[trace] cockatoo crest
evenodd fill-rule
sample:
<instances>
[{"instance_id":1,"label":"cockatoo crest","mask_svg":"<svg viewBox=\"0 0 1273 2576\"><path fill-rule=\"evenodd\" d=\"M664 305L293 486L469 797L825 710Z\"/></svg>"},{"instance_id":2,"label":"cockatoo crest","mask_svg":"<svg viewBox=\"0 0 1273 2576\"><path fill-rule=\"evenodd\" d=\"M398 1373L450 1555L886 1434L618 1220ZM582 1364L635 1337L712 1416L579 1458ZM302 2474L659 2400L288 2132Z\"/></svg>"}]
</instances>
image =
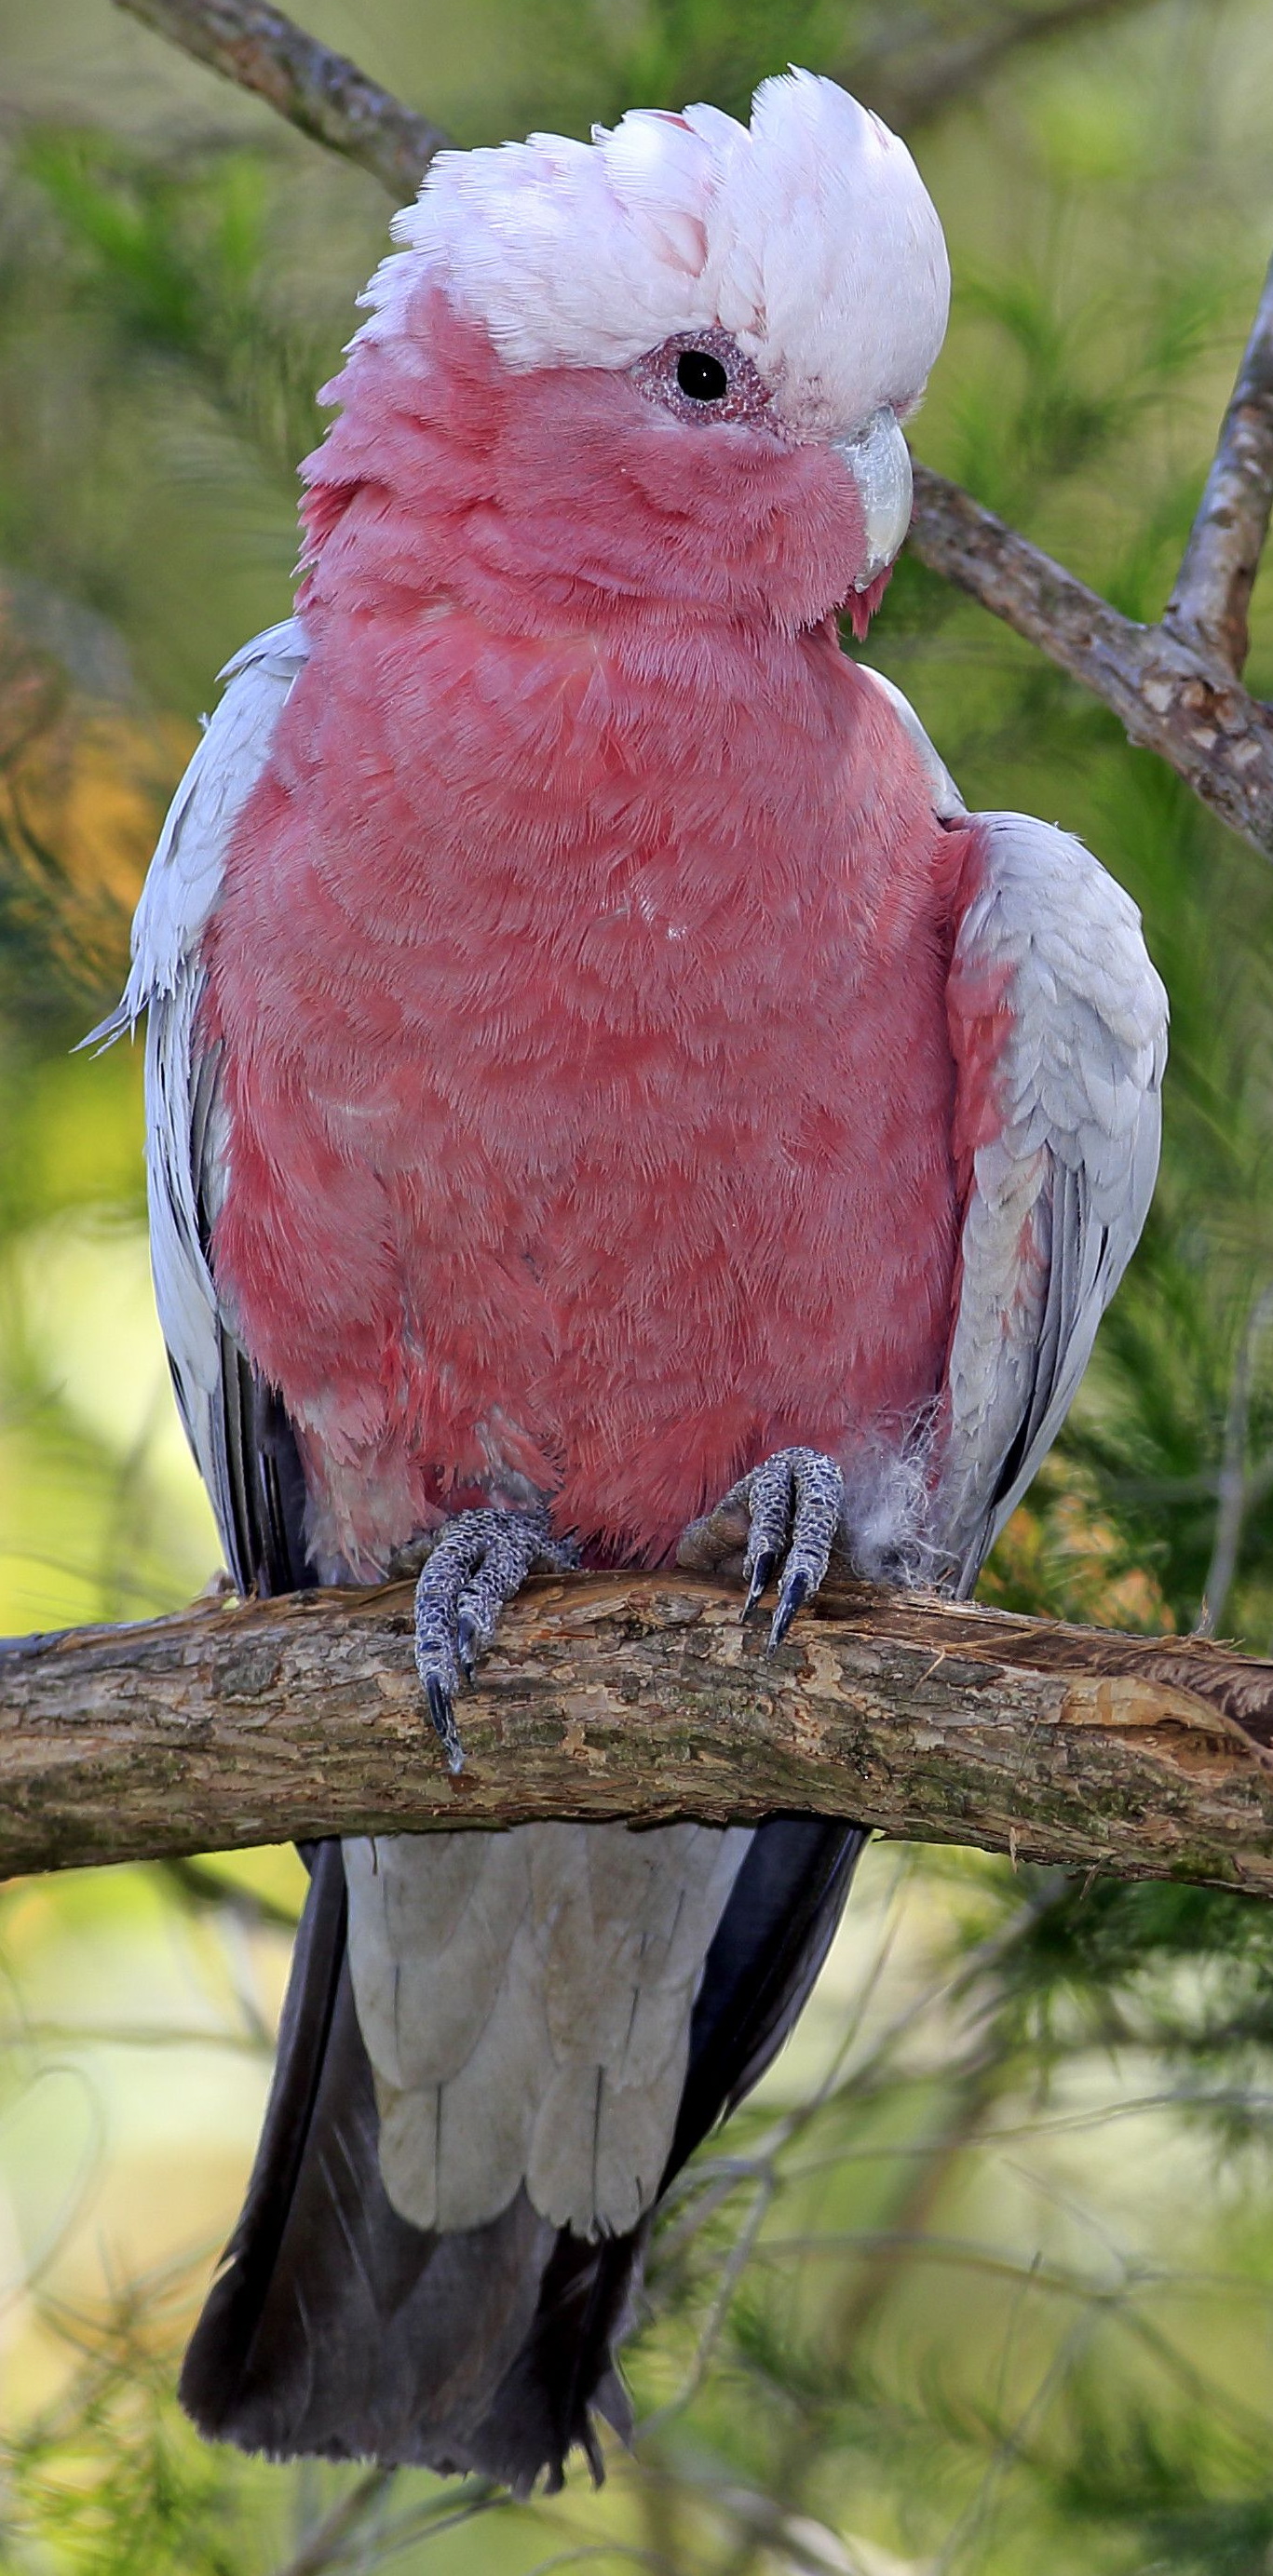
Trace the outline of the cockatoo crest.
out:
<instances>
[{"instance_id":1,"label":"cockatoo crest","mask_svg":"<svg viewBox=\"0 0 1273 2576\"><path fill-rule=\"evenodd\" d=\"M796 69L758 88L749 129L710 105L689 106L682 115L634 110L588 145L557 136L437 157L414 204L394 219L399 250L382 264L364 298L374 312L361 337L382 339L403 329L415 288L431 274L461 310L486 328L508 366L521 371L561 366L623 369L676 334L719 328L732 335L775 398L786 426L800 438L849 434L884 405L903 413L917 401L945 333L950 274L939 218L905 145L834 82Z\"/></svg>"}]
</instances>

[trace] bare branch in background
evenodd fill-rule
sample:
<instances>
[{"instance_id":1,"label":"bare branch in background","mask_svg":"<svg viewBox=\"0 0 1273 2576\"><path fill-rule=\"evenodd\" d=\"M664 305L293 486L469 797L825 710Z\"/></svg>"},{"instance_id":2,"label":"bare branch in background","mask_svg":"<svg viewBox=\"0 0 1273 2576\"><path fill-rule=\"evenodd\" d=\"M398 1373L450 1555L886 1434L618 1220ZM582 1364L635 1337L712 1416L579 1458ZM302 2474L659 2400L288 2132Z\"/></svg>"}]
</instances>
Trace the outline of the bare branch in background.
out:
<instances>
[{"instance_id":1,"label":"bare branch in background","mask_svg":"<svg viewBox=\"0 0 1273 2576\"><path fill-rule=\"evenodd\" d=\"M453 1779L429 1726L414 1666L410 1587L300 1595L238 1608L201 1604L169 1620L15 1641L0 1654L0 1870L15 1872L345 1833L486 1827L555 1817L750 1821L777 1810L846 1816L906 1838L971 1844L1073 1867L1216 1881L1273 1894L1273 1667L1195 1640L1128 1638L877 1587L855 1586L819 1601L772 1663L740 1617L740 1596L690 1576L610 1572L532 1584L516 1604L460 1713L468 1766Z\"/></svg>"},{"instance_id":2,"label":"bare branch in background","mask_svg":"<svg viewBox=\"0 0 1273 2576\"><path fill-rule=\"evenodd\" d=\"M1248 608L1269 525L1273 493L1273 267L1271 263L1198 512L1163 623L1166 630L1240 676L1249 651Z\"/></svg>"},{"instance_id":3,"label":"bare branch in background","mask_svg":"<svg viewBox=\"0 0 1273 2576\"><path fill-rule=\"evenodd\" d=\"M115 0L119 6L211 68L255 94L300 129L375 175L399 204L412 198L430 161L448 140L443 131L390 95L347 60L307 34L267 0Z\"/></svg>"},{"instance_id":4,"label":"bare branch in background","mask_svg":"<svg viewBox=\"0 0 1273 2576\"><path fill-rule=\"evenodd\" d=\"M294 1936L299 1918L298 1911L259 1890L251 1888L195 1858L183 1857L165 1859L160 1865L169 1886L191 1910L218 1912L235 1916L251 1930L265 1924Z\"/></svg>"},{"instance_id":5,"label":"bare branch in background","mask_svg":"<svg viewBox=\"0 0 1273 2576\"><path fill-rule=\"evenodd\" d=\"M413 195L432 157L449 142L443 131L403 105L265 0L114 0L125 10L202 62L265 99L279 114L372 172L401 203ZM1145 5L1145 0L1054 0L1054 5L1006 12L994 21L950 33L923 14L885 14L855 44L844 74L882 115L902 130L923 123L982 82L1004 59L1024 46Z\"/></svg>"},{"instance_id":6,"label":"bare branch in background","mask_svg":"<svg viewBox=\"0 0 1273 2576\"><path fill-rule=\"evenodd\" d=\"M1208 657L1162 625L1142 625L1128 618L954 484L916 462L914 512L908 544L921 561L972 596L1100 698L1119 717L1131 741L1151 749L1177 771L1200 799L1265 855L1273 855L1273 711Z\"/></svg>"}]
</instances>

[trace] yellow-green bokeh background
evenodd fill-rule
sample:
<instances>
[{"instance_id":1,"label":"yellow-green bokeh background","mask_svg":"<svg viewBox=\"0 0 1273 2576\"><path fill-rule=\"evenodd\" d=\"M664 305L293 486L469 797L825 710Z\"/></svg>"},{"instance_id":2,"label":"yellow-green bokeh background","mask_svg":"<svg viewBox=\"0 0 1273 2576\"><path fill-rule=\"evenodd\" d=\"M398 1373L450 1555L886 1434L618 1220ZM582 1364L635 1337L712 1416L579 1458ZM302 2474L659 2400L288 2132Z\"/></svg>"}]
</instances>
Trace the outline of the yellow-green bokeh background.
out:
<instances>
[{"instance_id":1,"label":"yellow-green bokeh background","mask_svg":"<svg viewBox=\"0 0 1273 2576\"><path fill-rule=\"evenodd\" d=\"M604 2490L428 2529L442 2489L418 2475L368 2501L339 2565L528 2570L564 2562L728 2572L814 2567L872 2576L1273 2567L1267 2007L1273 1943L1243 1900L1078 1889L966 1855L874 1850L807 2022L712 2166L675 2217L632 2372L647 2435ZM144 1616L186 1601L217 1569L216 1535L172 1411L145 1263L139 1054L69 1051L114 995L127 902L222 660L288 604L295 458L386 226L381 193L98 0L0 0L0 890L0 1633ZM196 2445L170 2404L179 2337L236 2211L262 2107L301 1867L281 1850L208 1866L214 1884L138 1867L9 1886L0 1897L0 2568L281 2569L353 2476L242 2465ZM948 229L957 286L952 334L914 443L1136 616L1162 608L1273 236L1273 18L1263 0L1153 0L1020 50L913 138ZM1241 1351L1248 1348L1250 1511L1224 1627L1264 1653L1273 1633L1269 1356L1248 1322L1273 1274L1268 1142L1273 876L1073 687L981 613L904 565L868 648L912 695L972 803L1021 806L1080 831L1134 889L1173 996L1176 1037L1160 1208L1067 1445L991 1569L992 1598L1146 1626L1190 1624L1208 1579L1218 1469ZM462 12L408 0L329 0L306 23L471 143L712 87L723 100L791 54L839 70L895 20L863 9L475 0ZM1273 687L1273 618L1258 602L1252 685ZM716 2315L723 2267L754 2213L758 2241ZM863 2080L807 2109L843 2050ZM934 25L991 22L991 6L934 11ZM714 2357L695 2386L695 2345L710 2325ZM19 695L46 719L5 732Z\"/></svg>"}]
</instances>

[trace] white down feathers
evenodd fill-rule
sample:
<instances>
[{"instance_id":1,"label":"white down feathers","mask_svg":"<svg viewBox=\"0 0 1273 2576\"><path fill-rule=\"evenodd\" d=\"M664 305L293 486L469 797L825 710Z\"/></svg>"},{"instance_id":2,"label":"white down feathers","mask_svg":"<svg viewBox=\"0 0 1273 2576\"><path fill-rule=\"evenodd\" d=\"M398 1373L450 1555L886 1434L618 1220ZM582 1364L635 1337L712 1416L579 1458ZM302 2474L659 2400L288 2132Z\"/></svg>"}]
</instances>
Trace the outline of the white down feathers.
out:
<instances>
[{"instance_id":1,"label":"white down feathers","mask_svg":"<svg viewBox=\"0 0 1273 2576\"><path fill-rule=\"evenodd\" d=\"M451 1836L345 1841L350 1964L360 2029L371 2060L380 2120L380 2165L388 2196L399 2213L423 2229L474 2227L497 2216L524 2183L537 2212L582 2237L629 2230L653 2204L671 2145L686 2072L691 2012L705 1958L752 1836L749 1829L678 1824L639 1834L620 1824L560 1823Z\"/></svg>"},{"instance_id":2,"label":"white down feathers","mask_svg":"<svg viewBox=\"0 0 1273 2576\"><path fill-rule=\"evenodd\" d=\"M620 370L673 335L718 326L731 333L773 393L786 426L803 438L854 432L883 404L905 413L918 400L945 333L950 277L941 223L906 146L834 82L796 70L758 89L749 129L710 105L688 106L682 116L634 110L589 145L542 133L521 144L437 156L414 203L394 219L399 251L383 263L364 296L374 314L361 337L401 332L414 289L431 274L464 313L485 326L509 367L596 366Z\"/></svg>"},{"instance_id":3,"label":"white down feathers","mask_svg":"<svg viewBox=\"0 0 1273 2576\"><path fill-rule=\"evenodd\" d=\"M1087 1364L1100 1320L1140 1237L1157 1175L1168 1012L1165 991L1147 955L1134 902L1075 838L1029 817L1005 813L974 817L986 839L987 872L959 927L948 994L951 1034L961 1086L969 1081L976 1022L998 1006L1009 1018L992 1085L995 1132L977 1148L961 1240L961 1273L947 1384L947 1436L930 1535L953 1563L958 1589L966 1590L1060 1428Z\"/></svg>"}]
</instances>

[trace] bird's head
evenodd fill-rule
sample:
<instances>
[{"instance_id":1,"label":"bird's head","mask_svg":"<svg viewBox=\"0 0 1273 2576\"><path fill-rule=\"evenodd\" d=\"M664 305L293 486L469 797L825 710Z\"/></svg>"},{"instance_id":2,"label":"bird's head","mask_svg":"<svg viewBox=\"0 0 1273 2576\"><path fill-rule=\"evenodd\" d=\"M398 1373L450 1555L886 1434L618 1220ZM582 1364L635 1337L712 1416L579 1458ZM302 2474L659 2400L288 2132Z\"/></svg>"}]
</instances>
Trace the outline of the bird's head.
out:
<instances>
[{"instance_id":1,"label":"bird's head","mask_svg":"<svg viewBox=\"0 0 1273 2576\"><path fill-rule=\"evenodd\" d=\"M366 292L371 311L338 392L356 414L362 369L370 408L389 399L397 419L448 412L452 434L481 452L489 499L505 530L517 522L523 574L533 582L559 570L602 590L643 591L713 610L760 605L786 625L808 623L847 603L862 627L906 532L912 499L909 458L900 423L918 402L945 331L950 276L939 218L905 145L832 81L797 70L760 86L748 128L710 106L630 114L587 144L541 134L522 144L438 156L415 203L394 220L397 245ZM416 392L384 395L386 365Z\"/></svg>"}]
</instances>

